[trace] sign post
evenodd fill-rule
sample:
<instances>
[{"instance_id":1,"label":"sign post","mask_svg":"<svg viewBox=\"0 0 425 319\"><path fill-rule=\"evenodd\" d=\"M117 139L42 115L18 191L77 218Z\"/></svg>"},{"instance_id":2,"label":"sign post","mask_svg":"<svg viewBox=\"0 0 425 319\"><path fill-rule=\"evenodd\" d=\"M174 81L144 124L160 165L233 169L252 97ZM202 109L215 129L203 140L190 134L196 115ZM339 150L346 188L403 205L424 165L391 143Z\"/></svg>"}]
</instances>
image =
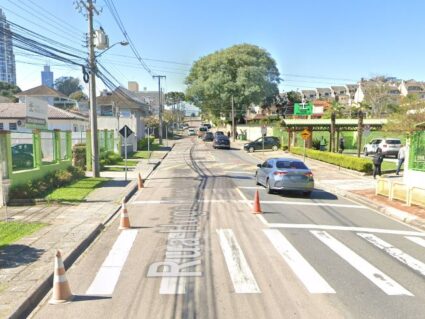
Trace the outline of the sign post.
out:
<instances>
[{"instance_id":1,"label":"sign post","mask_svg":"<svg viewBox=\"0 0 425 319\"><path fill-rule=\"evenodd\" d=\"M303 160L305 163L306 151L306 141L311 135L311 133L306 129L304 129L301 134L301 138L302 137L304 141L304 145Z\"/></svg>"},{"instance_id":2,"label":"sign post","mask_svg":"<svg viewBox=\"0 0 425 319\"><path fill-rule=\"evenodd\" d=\"M119 132L124 137L125 151L125 181L127 181L127 169L128 171L127 162L127 137L134 133L133 132L126 124Z\"/></svg>"},{"instance_id":3,"label":"sign post","mask_svg":"<svg viewBox=\"0 0 425 319\"><path fill-rule=\"evenodd\" d=\"M264 154L265 142L265 138L267 134L267 128L264 124L261 129L262 139L262 146L263 156Z\"/></svg>"},{"instance_id":4,"label":"sign post","mask_svg":"<svg viewBox=\"0 0 425 319\"><path fill-rule=\"evenodd\" d=\"M148 165L150 162L150 129L151 128L147 127L148 143L148 155L147 153L148 157Z\"/></svg>"}]
</instances>

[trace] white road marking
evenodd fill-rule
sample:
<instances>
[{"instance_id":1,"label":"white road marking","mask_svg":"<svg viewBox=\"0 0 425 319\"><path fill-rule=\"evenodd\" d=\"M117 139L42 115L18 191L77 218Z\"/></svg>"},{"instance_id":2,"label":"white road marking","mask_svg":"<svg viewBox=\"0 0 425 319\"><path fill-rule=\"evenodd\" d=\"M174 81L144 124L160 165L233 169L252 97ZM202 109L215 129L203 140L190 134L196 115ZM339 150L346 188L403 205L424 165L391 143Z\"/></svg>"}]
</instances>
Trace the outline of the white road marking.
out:
<instances>
[{"instance_id":1,"label":"white road marking","mask_svg":"<svg viewBox=\"0 0 425 319\"><path fill-rule=\"evenodd\" d=\"M249 187L243 187L239 186L238 189L254 189L261 190L265 188L257 186Z\"/></svg>"},{"instance_id":2,"label":"white road marking","mask_svg":"<svg viewBox=\"0 0 425 319\"><path fill-rule=\"evenodd\" d=\"M422 238L410 236L408 236L404 237L411 241L423 247L425 247L425 240Z\"/></svg>"},{"instance_id":3,"label":"white road marking","mask_svg":"<svg viewBox=\"0 0 425 319\"><path fill-rule=\"evenodd\" d=\"M223 171L227 174L241 174L252 175L253 177L253 172L251 171Z\"/></svg>"},{"instance_id":4,"label":"white road marking","mask_svg":"<svg viewBox=\"0 0 425 319\"><path fill-rule=\"evenodd\" d=\"M241 201L245 202L251 209L253 206L253 202L248 200L247 198L242 192L239 188L236 188L236 190L242 198L243 200Z\"/></svg>"},{"instance_id":5,"label":"white road marking","mask_svg":"<svg viewBox=\"0 0 425 319\"><path fill-rule=\"evenodd\" d=\"M139 231L130 229L122 231L113 246L98 272L95 278L86 292L87 295L112 295L122 269L124 265L138 232Z\"/></svg>"},{"instance_id":6,"label":"white road marking","mask_svg":"<svg viewBox=\"0 0 425 319\"><path fill-rule=\"evenodd\" d=\"M185 291L186 281L186 277L162 277L160 287L160 294L185 294L186 290ZM168 241L169 241L173 239L179 239L184 238L184 234L180 233L169 233L168 237ZM172 261L179 262L182 260L180 259L175 259L169 260L171 259L165 259L165 261Z\"/></svg>"},{"instance_id":7,"label":"white road marking","mask_svg":"<svg viewBox=\"0 0 425 319\"><path fill-rule=\"evenodd\" d=\"M335 291L307 261L302 256L290 242L286 238L286 237L277 230L265 229L263 231L276 249L307 289L311 293L335 293Z\"/></svg>"},{"instance_id":8,"label":"white road marking","mask_svg":"<svg viewBox=\"0 0 425 319\"><path fill-rule=\"evenodd\" d=\"M372 228L343 226L327 225L305 224L297 224L275 223L267 223L266 225L271 228L277 228L300 229L313 229L328 230L364 232L379 233L398 235L425 236L425 232L405 231L386 229Z\"/></svg>"},{"instance_id":9,"label":"white road marking","mask_svg":"<svg viewBox=\"0 0 425 319\"><path fill-rule=\"evenodd\" d=\"M217 231L221 248L223 253L230 276L236 293L261 293L261 292L254 277L246 259L242 251L232 230L230 229L218 229Z\"/></svg>"},{"instance_id":10,"label":"white road marking","mask_svg":"<svg viewBox=\"0 0 425 319\"><path fill-rule=\"evenodd\" d=\"M420 273L421 275L425 276L425 264L413 257L405 253L401 250L395 247L374 235L373 234L359 233L356 235L358 235L365 239L372 244L377 247L381 249L389 255L416 271Z\"/></svg>"},{"instance_id":11,"label":"white road marking","mask_svg":"<svg viewBox=\"0 0 425 319\"><path fill-rule=\"evenodd\" d=\"M261 200L262 205L263 204L277 204L290 205L311 206L318 206L335 207L348 208L369 209L368 207L359 205L342 204L322 203L303 202L287 201L269 201Z\"/></svg>"},{"instance_id":12,"label":"white road marking","mask_svg":"<svg viewBox=\"0 0 425 319\"><path fill-rule=\"evenodd\" d=\"M382 290L388 295L404 295L413 296L413 294L371 264L339 241L324 231L311 231L311 233L343 259Z\"/></svg>"}]
</instances>

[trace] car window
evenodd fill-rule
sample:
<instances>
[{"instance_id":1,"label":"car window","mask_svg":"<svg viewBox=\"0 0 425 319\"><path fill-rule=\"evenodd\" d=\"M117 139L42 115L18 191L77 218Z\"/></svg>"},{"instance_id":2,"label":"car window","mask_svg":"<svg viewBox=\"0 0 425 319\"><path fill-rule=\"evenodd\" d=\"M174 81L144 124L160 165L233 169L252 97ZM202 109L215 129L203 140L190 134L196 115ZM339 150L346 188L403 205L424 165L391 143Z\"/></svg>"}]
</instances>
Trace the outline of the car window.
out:
<instances>
[{"instance_id":1,"label":"car window","mask_svg":"<svg viewBox=\"0 0 425 319\"><path fill-rule=\"evenodd\" d=\"M254 141L257 143L262 143L263 142L263 138L258 138L258 139Z\"/></svg>"},{"instance_id":2,"label":"car window","mask_svg":"<svg viewBox=\"0 0 425 319\"><path fill-rule=\"evenodd\" d=\"M273 168L273 161L268 161L267 164L267 168Z\"/></svg>"},{"instance_id":3,"label":"car window","mask_svg":"<svg viewBox=\"0 0 425 319\"><path fill-rule=\"evenodd\" d=\"M268 163L266 160L261 166L264 168L266 168L268 164Z\"/></svg>"},{"instance_id":4,"label":"car window","mask_svg":"<svg viewBox=\"0 0 425 319\"><path fill-rule=\"evenodd\" d=\"M266 137L265 141L268 143L272 144L276 143L275 142L274 138L270 137Z\"/></svg>"},{"instance_id":5,"label":"car window","mask_svg":"<svg viewBox=\"0 0 425 319\"><path fill-rule=\"evenodd\" d=\"M386 143L389 144L401 144L401 141L400 140L392 139L390 140L386 140Z\"/></svg>"},{"instance_id":6,"label":"car window","mask_svg":"<svg viewBox=\"0 0 425 319\"><path fill-rule=\"evenodd\" d=\"M200 126L199 131L206 131L209 130L205 127L201 127Z\"/></svg>"},{"instance_id":7,"label":"car window","mask_svg":"<svg viewBox=\"0 0 425 319\"><path fill-rule=\"evenodd\" d=\"M304 163L303 162L293 161L277 161L276 166L279 169L308 169Z\"/></svg>"},{"instance_id":8,"label":"car window","mask_svg":"<svg viewBox=\"0 0 425 319\"><path fill-rule=\"evenodd\" d=\"M373 140L375 141L371 144L378 144L383 140L379 139L376 139L378 140Z\"/></svg>"}]
</instances>

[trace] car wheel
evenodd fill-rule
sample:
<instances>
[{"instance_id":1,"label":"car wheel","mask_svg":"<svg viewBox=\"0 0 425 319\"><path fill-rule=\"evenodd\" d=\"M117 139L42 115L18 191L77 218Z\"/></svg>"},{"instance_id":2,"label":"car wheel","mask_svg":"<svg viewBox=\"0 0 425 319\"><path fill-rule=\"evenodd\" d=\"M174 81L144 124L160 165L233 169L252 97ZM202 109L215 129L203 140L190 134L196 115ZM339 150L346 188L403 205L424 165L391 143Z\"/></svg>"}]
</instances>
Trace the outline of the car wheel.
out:
<instances>
[{"instance_id":1,"label":"car wheel","mask_svg":"<svg viewBox=\"0 0 425 319\"><path fill-rule=\"evenodd\" d=\"M248 151L251 153L255 152L254 151L254 147L249 147Z\"/></svg>"},{"instance_id":2,"label":"car wheel","mask_svg":"<svg viewBox=\"0 0 425 319\"><path fill-rule=\"evenodd\" d=\"M269 194L273 194L273 191L270 185L269 180L268 178L266 181L266 183L267 193Z\"/></svg>"},{"instance_id":3,"label":"car wheel","mask_svg":"<svg viewBox=\"0 0 425 319\"><path fill-rule=\"evenodd\" d=\"M312 192L310 191L305 191L302 193L304 197L310 197Z\"/></svg>"},{"instance_id":4,"label":"car wheel","mask_svg":"<svg viewBox=\"0 0 425 319\"><path fill-rule=\"evenodd\" d=\"M278 149L277 145L274 145L272 148L273 151L277 151Z\"/></svg>"}]
</instances>

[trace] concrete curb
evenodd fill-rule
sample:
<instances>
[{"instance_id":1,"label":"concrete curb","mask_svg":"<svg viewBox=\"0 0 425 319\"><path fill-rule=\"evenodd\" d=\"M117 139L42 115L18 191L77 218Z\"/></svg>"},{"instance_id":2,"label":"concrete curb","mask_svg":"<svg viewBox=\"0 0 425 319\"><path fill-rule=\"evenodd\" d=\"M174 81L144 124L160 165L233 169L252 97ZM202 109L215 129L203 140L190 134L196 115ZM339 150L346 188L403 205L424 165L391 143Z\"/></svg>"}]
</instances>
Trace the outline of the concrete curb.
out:
<instances>
[{"instance_id":1,"label":"concrete curb","mask_svg":"<svg viewBox=\"0 0 425 319\"><path fill-rule=\"evenodd\" d=\"M13 310L9 318L14 319L24 318L28 317L31 313L47 294L51 289L53 278L53 266L52 271L43 279L41 279L38 285L26 299L23 303L18 306L15 310ZM72 265L81 255L95 240L106 226L116 215L120 211L121 207L120 204L118 207L114 208L109 216L105 220L98 224L92 232L74 249L70 253L63 261L66 269L69 269ZM137 181L133 181L127 186L128 190L124 198L126 202L138 191ZM162 158L158 159L151 171L145 178L147 178L156 170L163 160L174 147L175 143L172 144L169 152L166 152Z\"/></svg>"},{"instance_id":2,"label":"concrete curb","mask_svg":"<svg viewBox=\"0 0 425 319\"><path fill-rule=\"evenodd\" d=\"M361 196L348 191L344 191L334 187L331 187L327 185L323 185L320 181L316 180L316 185L320 186L324 190L336 194L354 201L379 212L384 215L388 216L405 223L421 229L425 231L425 219L416 216L407 212L388 206L382 204L378 204L372 201Z\"/></svg>"}]
</instances>

